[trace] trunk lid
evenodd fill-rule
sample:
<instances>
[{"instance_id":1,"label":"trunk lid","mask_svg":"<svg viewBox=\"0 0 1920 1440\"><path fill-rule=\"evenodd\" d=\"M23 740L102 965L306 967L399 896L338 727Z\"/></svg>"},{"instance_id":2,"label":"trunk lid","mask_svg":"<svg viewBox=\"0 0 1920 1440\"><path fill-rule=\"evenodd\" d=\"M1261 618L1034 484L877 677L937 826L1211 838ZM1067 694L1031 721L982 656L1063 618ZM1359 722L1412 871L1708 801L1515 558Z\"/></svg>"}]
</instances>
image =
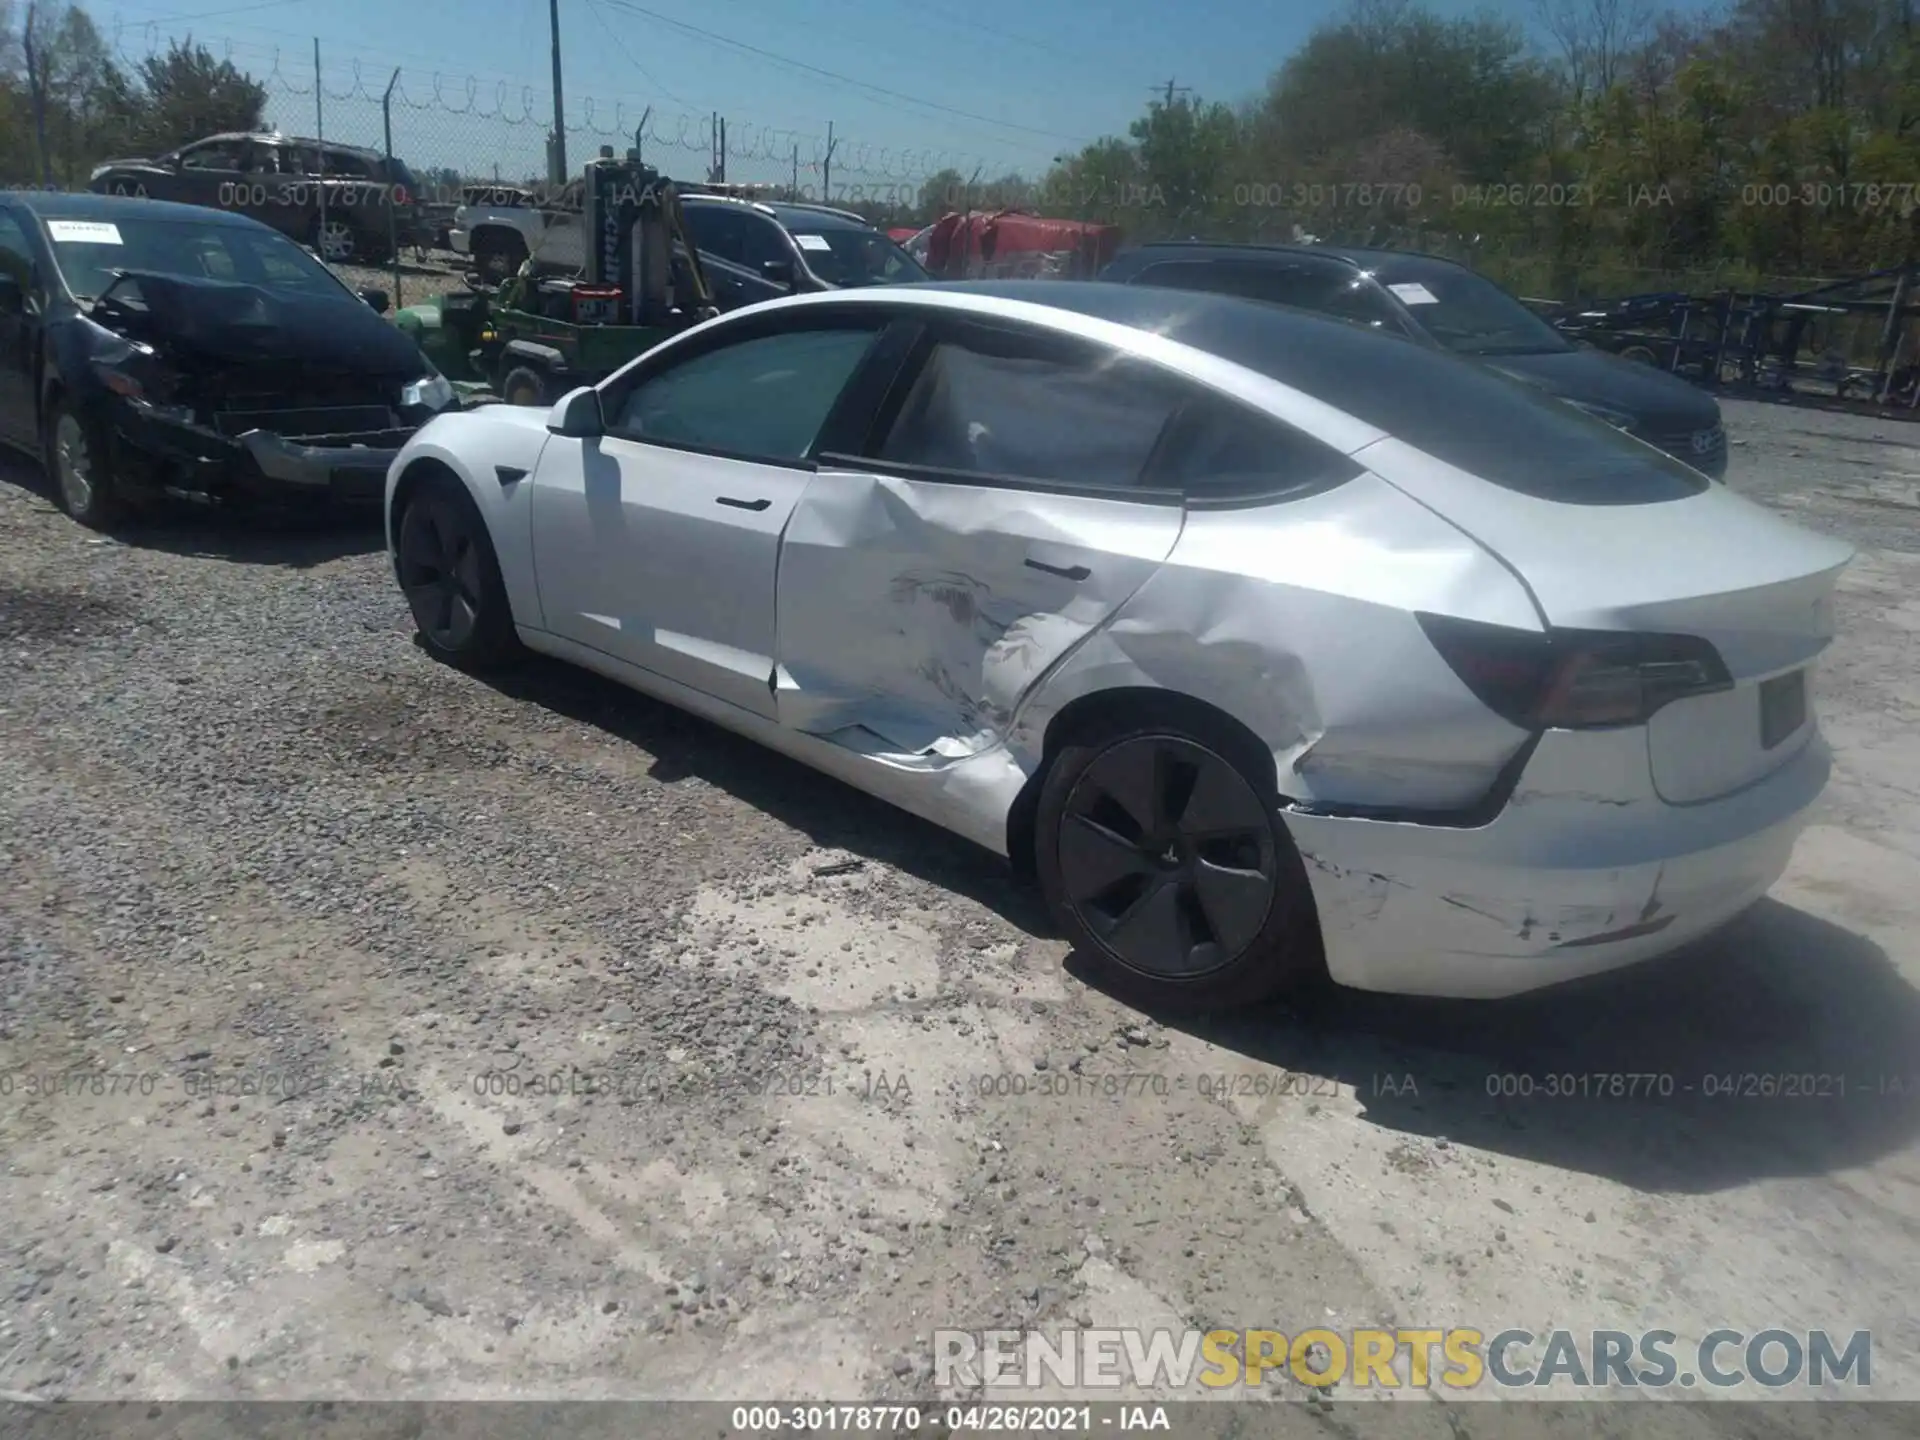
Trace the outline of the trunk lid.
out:
<instances>
[{"instance_id":1,"label":"trunk lid","mask_svg":"<svg viewBox=\"0 0 1920 1440\"><path fill-rule=\"evenodd\" d=\"M1648 504L1575 504L1534 498L1500 488L1390 439L1361 450L1356 458L1472 536L1519 575L1550 627L1612 631L1639 631L1696 636L1714 645L1734 679L1732 689L1676 700L1656 712L1646 728L1655 789L1672 804L1713 799L1756 781L1794 756L1815 730L1805 672L1834 637L1834 588L1855 550L1846 543L1811 532L1716 484L1693 495Z\"/></svg>"}]
</instances>

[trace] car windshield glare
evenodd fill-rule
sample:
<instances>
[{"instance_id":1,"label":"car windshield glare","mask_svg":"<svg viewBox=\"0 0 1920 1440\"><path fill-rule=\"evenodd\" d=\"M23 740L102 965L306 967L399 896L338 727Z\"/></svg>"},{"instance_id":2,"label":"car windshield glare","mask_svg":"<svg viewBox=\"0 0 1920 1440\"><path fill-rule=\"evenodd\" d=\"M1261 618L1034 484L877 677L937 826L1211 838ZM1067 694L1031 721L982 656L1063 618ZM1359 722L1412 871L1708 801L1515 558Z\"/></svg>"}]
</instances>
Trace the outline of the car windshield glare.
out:
<instances>
[{"instance_id":1,"label":"car windshield glare","mask_svg":"<svg viewBox=\"0 0 1920 1440\"><path fill-rule=\"evenodd\" d=\"M1566 352L1574 348L1568 340L1526 306L1489 281L1465 269L1433 265L1402 273L1395 267L1384 267L1375 277L1406 306L1420 326L1442 346L1459 354L1480 357Z\"/></svg>"},{"instance_id":2,"label":"car windshield glare","mask_svg":"<svg viewBox=\"0 0 1920 1440\"><path fill-rule=\"evenodd\" d=\"M797 229L792 232L811 270L832 285L846 287L926 281L932 277L898 245L881 234L849 228L807 232Z\"/></svg>"},{"instance_id":3,"label":"car windshield glare","mask_svg":"<svg viewBox=\"0 0 1920 1440\"><path fill-rule=\"evenodd\" d=\"M294 243L272 231L243 225L117 216L113 221L50 219L46 222L58 268L72 294L84 300L98 299L119 271L147 271L193 279L249 284L275 290L298 289L317 294L341 291L340 282L320 263ZM115 287L115 296L129 293L126 284Z\"/></svg>"}]
</instances>

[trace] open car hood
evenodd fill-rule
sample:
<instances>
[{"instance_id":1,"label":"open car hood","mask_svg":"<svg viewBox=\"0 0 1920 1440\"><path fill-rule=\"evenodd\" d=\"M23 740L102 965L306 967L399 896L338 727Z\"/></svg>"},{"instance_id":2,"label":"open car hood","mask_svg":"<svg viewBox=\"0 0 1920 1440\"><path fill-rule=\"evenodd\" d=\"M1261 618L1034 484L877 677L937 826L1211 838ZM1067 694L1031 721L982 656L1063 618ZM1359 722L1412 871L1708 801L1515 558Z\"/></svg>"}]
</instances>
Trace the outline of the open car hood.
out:
<instances>
[{"instance_id":1,"label":"open car hood","mask_svg":"<svg viewBox=\"0 0 1920 1440\"><path fill-rule=\"evenodd\" d=\"M232 366L294 362L332 370L352 370L379 376L414 376L428 373L429 367L414 341L349 293L307 295L246 284L128 269L125 273L138 288L138 302L114 309L111 296L108 311L151 342L203 361Z\"/></svg>"}]
</instances>

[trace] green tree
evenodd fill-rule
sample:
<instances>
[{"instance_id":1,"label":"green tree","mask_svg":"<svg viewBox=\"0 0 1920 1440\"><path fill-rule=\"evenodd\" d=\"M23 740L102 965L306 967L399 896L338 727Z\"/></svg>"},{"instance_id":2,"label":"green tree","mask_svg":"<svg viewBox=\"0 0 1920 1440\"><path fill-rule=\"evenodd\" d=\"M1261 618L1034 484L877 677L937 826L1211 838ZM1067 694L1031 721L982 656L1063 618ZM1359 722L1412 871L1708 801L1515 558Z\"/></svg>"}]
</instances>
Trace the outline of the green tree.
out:
<instances>
[{"instance_id":1,"label":"green tree","mask_svg":"<svg viewBox=\"0 0 1920 1440\"><path fill-rule=\"evenodd\" d=\"M130 139L140 149L167 151L213 133L264 129L267 94L262 84L190 39L171 43L166 52L144 58L136 68L129 119Z\"/></svg>"}]
</instances>

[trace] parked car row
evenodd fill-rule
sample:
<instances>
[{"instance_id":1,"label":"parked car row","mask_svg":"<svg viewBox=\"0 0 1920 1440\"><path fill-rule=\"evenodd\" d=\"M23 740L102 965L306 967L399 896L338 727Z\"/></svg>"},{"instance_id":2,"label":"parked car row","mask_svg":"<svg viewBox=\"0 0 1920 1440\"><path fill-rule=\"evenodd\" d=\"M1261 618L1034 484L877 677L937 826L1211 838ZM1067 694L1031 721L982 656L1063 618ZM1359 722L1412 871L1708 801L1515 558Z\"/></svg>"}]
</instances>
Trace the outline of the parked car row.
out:
<instances>
[{"instance_id":1,"label":"parked car row","mask_svg":"<svg viewBox=\"0 0 1920 1440\"><path fill-rule=\"evenodd\" d=\"M1099 282L915 282L917 265L855 216L706 196L685 198L703 264L739 283L731 312L691 325L551 406L464 406L410 338L286 234L222 208L96 195L0 194L0 439L45 458L63 508L93 526L141 496L355 499L380 505L395 578L429 654L475 671L542 651L704 716L996 851L1037 882L1065 934L1116 982L1155 1002L1228 1006L1326 978L1365 989L1462 996L1507 995L1662 955L1724 923L1776 880L1829 773L1808 677L1833 634L1833 592L1851 549L1797 528L1714 482L1707 451L1648 443L1669 391L1563 404L1585 381L1468 274L1360 252L1242 256L1163 246Z\"/></svg>"}]
</instances>

